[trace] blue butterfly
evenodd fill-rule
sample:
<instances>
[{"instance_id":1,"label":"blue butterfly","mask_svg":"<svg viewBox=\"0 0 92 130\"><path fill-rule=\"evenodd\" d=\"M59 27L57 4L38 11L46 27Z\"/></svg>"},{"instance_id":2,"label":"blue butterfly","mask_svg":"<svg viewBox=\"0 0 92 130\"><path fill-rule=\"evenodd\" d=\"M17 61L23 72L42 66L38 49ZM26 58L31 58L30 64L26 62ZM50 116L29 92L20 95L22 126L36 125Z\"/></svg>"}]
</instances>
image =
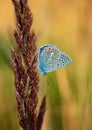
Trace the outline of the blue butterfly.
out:
<instances>
[{"instance_id":1,"label":"blue butterfly","mask_svg":"<svg viewBox=\"0 0 92 130\"><path fill-rule=\"evenodd\" d=\"M66 66L72 62L72 59L66 54L62 52L55 46L51 44L48 44L43 46L39 49L38 56L38 69L41 74L46 75L47 71L48 72L54 71L60 68L62 68Z\"/></svg>"}]
</instances>

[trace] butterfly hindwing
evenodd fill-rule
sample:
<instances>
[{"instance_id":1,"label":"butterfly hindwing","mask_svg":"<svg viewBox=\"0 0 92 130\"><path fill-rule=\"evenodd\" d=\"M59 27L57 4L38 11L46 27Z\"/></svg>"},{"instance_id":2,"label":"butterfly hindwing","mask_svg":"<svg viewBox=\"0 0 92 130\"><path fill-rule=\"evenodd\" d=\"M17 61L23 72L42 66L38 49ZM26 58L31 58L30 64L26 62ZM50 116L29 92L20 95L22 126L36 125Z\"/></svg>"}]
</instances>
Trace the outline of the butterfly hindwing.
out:
<instances>
[{"instance_id":1,"label":"butterfly hindwing","mask_svg":"<svg viewBox=\"0 0 92 130\"><path fill-rule=\"evenodd\" d=\"M41 74L46 74L48 72L54 71L60 68L62 68L67 65L71 63L71 58L69 56L62 52L56 47L53 45L49 44L47 45L46 45L40 48L39 52L38 53L38 68Z\"/></svg>"}]
</instances>

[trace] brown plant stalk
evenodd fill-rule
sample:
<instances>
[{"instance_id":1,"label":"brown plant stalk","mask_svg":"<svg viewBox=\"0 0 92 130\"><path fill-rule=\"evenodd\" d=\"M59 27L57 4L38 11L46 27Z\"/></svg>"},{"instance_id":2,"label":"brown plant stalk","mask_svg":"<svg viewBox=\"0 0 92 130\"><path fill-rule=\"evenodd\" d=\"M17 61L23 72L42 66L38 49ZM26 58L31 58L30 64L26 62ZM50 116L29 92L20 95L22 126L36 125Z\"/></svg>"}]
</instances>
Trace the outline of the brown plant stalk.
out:
<instances>
[{"instance_id":1,"label":"brown plant stalk","mask_svg":"<svg viewBox=\"0 0 92 130\"><path fill-rule=\"evenodd\" d=\"M17 106L19 121L20 126L24 129L22 130L41 130L42 123L43 121L43 117L45 112L46 102L46 98L44 97L41 104L40 108L38 115L36 111L36 110L38 102L38 98L39 82L39 77L37 69L37 53L36 38L35 34L31 29L32 24L33 20L32 14L27 4L27 0L12 0L15 9L16 21L17 28L14 33L14 34L17 45L17 49L12 49L12 59L14 72L15 78L15 93L17 102Z\"/></svg>"}]
</instances>

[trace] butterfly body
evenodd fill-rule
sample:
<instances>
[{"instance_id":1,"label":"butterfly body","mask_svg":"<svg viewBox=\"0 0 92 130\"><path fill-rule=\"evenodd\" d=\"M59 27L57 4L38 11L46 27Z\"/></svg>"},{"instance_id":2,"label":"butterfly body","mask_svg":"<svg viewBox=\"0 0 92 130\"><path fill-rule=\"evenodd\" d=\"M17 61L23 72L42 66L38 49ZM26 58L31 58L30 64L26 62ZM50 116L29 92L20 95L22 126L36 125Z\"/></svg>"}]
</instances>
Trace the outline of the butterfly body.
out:
<instances>
[{"instance_id":1,"label":"butterfly body","mask_svg":"<svg viewBox=\"0 0 92 130\"><path fill-rule=\"evenodd\" d=\"M43 46L39 49L38 56L38 68L40 73L45 75L46 73L57 70L57 69L62 68L67 65L71 63L72 59L66 54L62 52L55 46L51 44L48 44Z\"/></svg>"}]
</instances>

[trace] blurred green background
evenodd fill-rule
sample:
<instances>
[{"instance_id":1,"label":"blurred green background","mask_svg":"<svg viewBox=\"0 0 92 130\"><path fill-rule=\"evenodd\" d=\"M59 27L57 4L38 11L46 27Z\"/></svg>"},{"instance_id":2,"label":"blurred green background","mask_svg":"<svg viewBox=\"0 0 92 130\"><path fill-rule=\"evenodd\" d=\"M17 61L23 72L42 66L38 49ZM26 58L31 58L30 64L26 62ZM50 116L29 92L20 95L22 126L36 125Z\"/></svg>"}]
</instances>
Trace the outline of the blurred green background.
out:
<instances>
[{"instance_id":1,"label":"blurred green background","mask_svg":"<svg viewBox=\"0 0 92 130\"><path fill-rule=\"evenodd\" d=\"M40 76L40 82L39 103L44 94L48 95L47 96L47 109L44 118L44 122L41 130L92 130L92 1L88 0L29 0L29 5L32 11L34 18L32 29L35 31L37 37L37 41L38 48L43 45L49 43L56 45L61 50L71 56L73 61L72 64L62 69L57 70L56 73L51 73L46 76ZM10 50L14 43L13 33L15 28L15 20L14 9L11 0L0 0L0 130L19 130L21 129L18 124L17 112L16 107L16 102L14 94L14 90L15 90L13 82L14 81L14 77L11 64L11 54Z\"/></svg>"}]
</instances>

